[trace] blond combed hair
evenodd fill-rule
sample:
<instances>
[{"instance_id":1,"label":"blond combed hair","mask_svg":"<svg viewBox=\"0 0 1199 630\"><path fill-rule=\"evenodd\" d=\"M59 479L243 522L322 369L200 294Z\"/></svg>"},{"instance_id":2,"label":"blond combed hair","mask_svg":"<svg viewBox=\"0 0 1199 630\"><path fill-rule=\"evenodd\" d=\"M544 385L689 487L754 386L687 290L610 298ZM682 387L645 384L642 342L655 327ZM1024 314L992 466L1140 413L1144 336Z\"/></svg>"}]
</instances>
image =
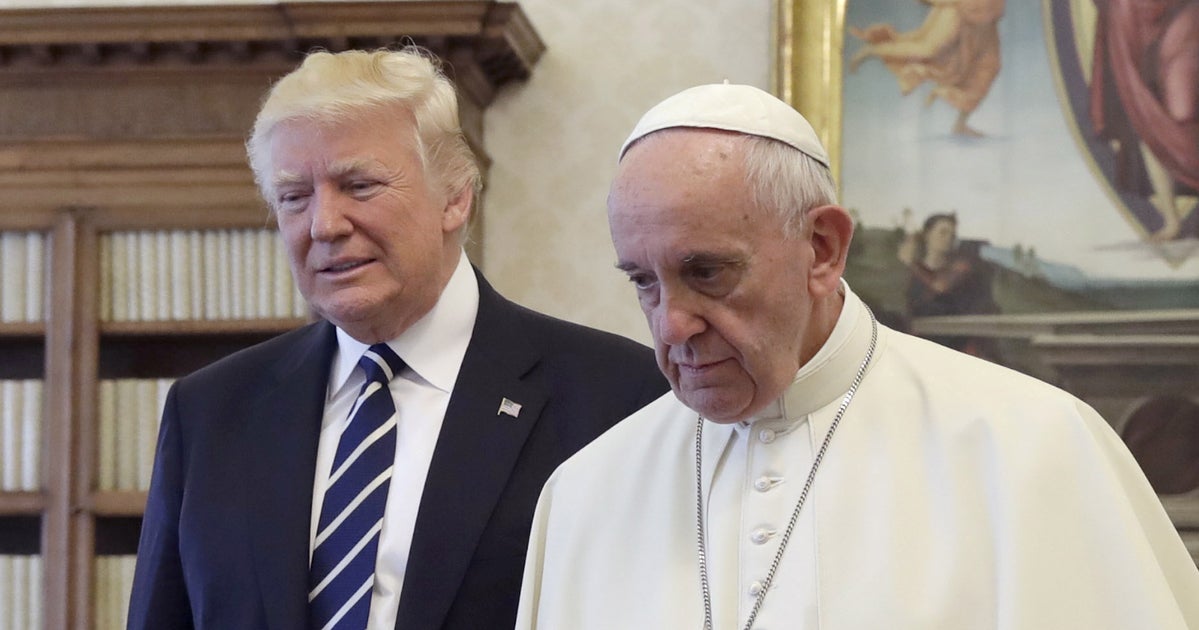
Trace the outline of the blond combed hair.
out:
<instances>
[{"instance_id":1,"label":"blond combed hair","mask_svg":"<svg viewBox=\"0 0 1199 630\"><path fill-rule=\"evenodd\" d=\"M270 176L269 140L276 126L286 121L340 122L369 111L400 106L411 113L415 121L416 148L427 178L450 198L455 198L469 187L477 196L481 188L480 169L461 129L455 88L442 70L440 61L431 53L419 47L408 46L398 50L350 51L335 53L320 51L309 54L300 66L277 82L264 100L247 143L249 162L260 192L269 204L273 204Z\"/></svg>"}]
</instances>

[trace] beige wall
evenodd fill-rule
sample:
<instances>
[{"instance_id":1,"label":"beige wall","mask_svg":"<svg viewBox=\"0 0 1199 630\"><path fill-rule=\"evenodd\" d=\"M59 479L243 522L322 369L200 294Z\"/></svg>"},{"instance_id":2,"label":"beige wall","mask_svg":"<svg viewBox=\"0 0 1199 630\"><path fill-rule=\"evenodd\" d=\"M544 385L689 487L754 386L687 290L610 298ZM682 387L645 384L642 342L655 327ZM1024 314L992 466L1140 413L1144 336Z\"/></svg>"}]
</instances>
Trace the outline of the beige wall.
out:
<instances>
[{"instance_id":1,"label":"beige wall","mask_svg":"<svg viewBox=\"0 0 1199 630\"><path fill-rule=\"evenodd\" d=\"M641 114L656 102L690 85L728 80L768 88L771 53L771 0L520 0L548 49L527 84L505 90L487 113L485 143L494 160L487 192L483 266L489 278L506 296L535 309L649 342L648 330L626 279L612 267L616 259L607 230L605 200L619 147Z\"/></svg>"},{"instance_id":2,"label":"beige wall","mask_svg":"<svg viewBox=\"0 0 1199 630\"><path fill-rule=\"evenodd\" d=\"M484 251L482 266L493 284L511 299L550 314L616 332L649 343L648 331L625 278L612 267L615 258L606 227L605 199L617 149L642 112L664 97L691 85L724 80L769 87L771 0L518 0L549 48L527 83L506 87L486 115L486 144L494 162L485 198ZM25 6L154 5L257 2L262 0L0 0L0 8Z\"/></svg>"}]
</instances>

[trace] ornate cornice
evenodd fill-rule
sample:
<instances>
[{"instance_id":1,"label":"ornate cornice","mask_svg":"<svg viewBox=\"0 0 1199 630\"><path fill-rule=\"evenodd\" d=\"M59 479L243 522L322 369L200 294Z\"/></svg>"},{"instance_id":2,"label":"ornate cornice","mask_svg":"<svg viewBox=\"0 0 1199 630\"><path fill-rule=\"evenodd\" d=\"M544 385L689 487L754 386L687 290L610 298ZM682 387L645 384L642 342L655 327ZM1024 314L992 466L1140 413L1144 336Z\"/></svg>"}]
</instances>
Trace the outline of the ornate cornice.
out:
<instances>
[{"instance_id":1,"label":"ornate cornice","mask_svg":"<svg viewBox=\"0 0 1199 630\"><path fill-rule=\"evenodd\" d=\"M318 47L334 51L392 46L410 42L426 47L450 63L460 85L477 105L487 105L498 88L510 81L526 78L545 48L521 8L514 3L489 0L417 1L395 2L287 2L262 4L11 9L0 11L0 81L34 79L42 75L79 71L93 73L110 69L194 72L205 69L269 70L294 65L306 51Z\"/></svg>"}]
</instances>

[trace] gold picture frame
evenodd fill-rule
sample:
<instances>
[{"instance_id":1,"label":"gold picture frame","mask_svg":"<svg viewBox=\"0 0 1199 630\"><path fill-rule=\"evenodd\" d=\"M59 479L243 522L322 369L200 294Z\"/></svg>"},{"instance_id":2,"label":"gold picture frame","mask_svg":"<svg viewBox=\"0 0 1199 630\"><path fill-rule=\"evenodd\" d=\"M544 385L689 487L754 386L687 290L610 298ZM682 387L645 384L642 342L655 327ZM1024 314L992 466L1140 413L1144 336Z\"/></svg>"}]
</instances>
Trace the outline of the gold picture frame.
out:
<instances>
[{"instance_id":1,"label":"gold picture frame","mask_svg":"<svg viewBox=\"0 0 1199 630\"><path fill-rule=\"evenodd\" d=\"M776 95L802 113L814 127L829 153L834 182L840 182L842 103L842 60L846 0L776 0L775 15L775 69L772 86Z\"/></svg>"}]
</instances>

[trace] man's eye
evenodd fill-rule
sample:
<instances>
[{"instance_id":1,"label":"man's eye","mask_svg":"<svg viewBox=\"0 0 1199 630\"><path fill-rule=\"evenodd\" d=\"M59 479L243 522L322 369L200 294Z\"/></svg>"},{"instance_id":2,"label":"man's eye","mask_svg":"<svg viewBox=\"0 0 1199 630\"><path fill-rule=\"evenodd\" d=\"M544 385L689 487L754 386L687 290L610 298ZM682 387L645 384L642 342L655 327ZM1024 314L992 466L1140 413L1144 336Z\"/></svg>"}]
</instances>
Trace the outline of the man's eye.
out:
<instances>
[{"instance_id":1,"label":"man's eye","mask_svg":"<svg viewBox=\"0 0 1199 630\"><path fill-rule=\"evenodd\" d=\"M741 275L739 266L718 264L716 265L697 265L687 270L688 281L693 288L709 296L718 297L726 295L732 291L738 283Z\"/></svg>"},{"instance_id":2,"label":"man's eye","mask_svg":"<svg viewBox=\"0 0 1199 630\"><path fill-rule=\"evenodd\" d=\"M630 282L639 290L645 290L651 288L655 282L651 275L638 273L636 274L630 274L628 277Z\"/></svg>"},{"instance_id":3,"label":"man's eye","mask_svg":"<svg viewBox=\"0 0 1199 630\"><path fill-rule=\"evenodd\" d=\"M379 182L367 180L357 180L350 183L347 188L352 194L364 194L369 193L376 189L379 185Z\"/></svg>"},{"instance_id":4,"label":"man's eye","mask_svg":"<svg viewBox=\"0 0 1199 630\"><path fill-rule=\"evenodd\" d=\"M288 191L280 194L277 199L278 206L282 209L294 209L300 206L307 197L307 193L296 191Z\"/></svg>"}]
</instances>

